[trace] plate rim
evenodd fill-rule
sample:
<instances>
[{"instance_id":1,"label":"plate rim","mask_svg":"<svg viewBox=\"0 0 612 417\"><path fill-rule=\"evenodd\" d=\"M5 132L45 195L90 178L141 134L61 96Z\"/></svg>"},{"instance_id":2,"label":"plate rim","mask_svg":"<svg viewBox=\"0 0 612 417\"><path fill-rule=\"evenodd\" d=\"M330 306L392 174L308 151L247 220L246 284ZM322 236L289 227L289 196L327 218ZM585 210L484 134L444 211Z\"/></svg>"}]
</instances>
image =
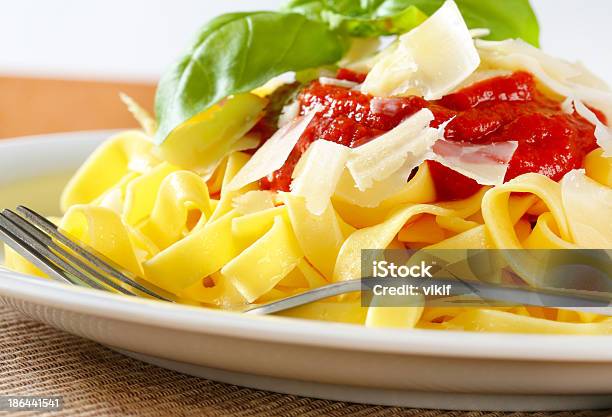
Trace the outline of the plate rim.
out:
<instances>
[{"instance_id":1,"label":"plate rim","mask_svg":"<svg viewBox=\"0 0 612 417\"><path fill-rule=\"evenodd\" d=\"M443 331L423 329L408 330L367 328L362 326L274 316L250 316L238 313L207 308L167 303L159 301L133 298L41 279L2 269L0 273L0 295L81 314L143 325L160 327L173 330L266 342L305 345L322 348L434 357L561 362L612 363L612 336L600 335L551 335L479 332Z\"/></svg>"}]
</instances>

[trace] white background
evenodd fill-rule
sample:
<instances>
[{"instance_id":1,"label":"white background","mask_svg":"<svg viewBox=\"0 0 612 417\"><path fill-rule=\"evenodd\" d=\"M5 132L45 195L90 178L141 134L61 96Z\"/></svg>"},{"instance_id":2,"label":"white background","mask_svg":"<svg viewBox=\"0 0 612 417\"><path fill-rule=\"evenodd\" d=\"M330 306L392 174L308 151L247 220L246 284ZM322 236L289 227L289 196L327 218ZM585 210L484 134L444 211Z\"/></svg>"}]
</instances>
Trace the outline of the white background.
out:
<instances>
[{"instance_id":1,"label":"white background","mask_svg":"<svg viewBox=\"0 0 612 417\"><path fill-rule=\"evenodd\" d=\"M273 9L280 5L281 0L0 0L0 73L59 77L154 81L164 69L186 46L199 27L212 16L227 11ZM542 47L552 54L572 60L580 60L612 84L612 56L610 45L612 38L612 0L532 0L542 26Z\"/></svg>"}]
</instances>

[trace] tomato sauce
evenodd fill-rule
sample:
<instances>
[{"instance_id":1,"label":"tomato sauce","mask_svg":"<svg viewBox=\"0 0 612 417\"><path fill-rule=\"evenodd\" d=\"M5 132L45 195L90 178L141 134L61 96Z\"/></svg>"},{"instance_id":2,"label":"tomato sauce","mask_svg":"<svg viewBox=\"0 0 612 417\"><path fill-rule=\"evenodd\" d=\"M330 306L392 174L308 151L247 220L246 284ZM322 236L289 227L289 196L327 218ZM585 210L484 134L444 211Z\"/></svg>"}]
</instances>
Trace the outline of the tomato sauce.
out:
<instances>
[{"instance_id":1,"label":"tomato sauce","mask_svg":"<svg viewBox=\"0 0 612 417\"><path fill-rule=\"evenodd\" d=\"M283 167L260 182L264 189L289 191L293 169L298 160L311 143L320 138L351 147L356 147L394 128L406 118L424 108L429 108L434 115L433 128L455 116L447 126L445 138L459 143L482 144L505 141L517 141L519 145L510 162L505 181L530 172L539 173L557 181L572 169L580 168L585 155L597 147L594 135L594 126L577 114L567 114L562 111L560 102L550 99L538 90L533 76L525 72L516 72L510 75L487 79L435 101L428 101L416 96L377 100L384 105L376 105L373 97L347 88L313 82L298 94L301 115L319 107L319 111L302 136ZM481 189L476 182L434 161L428 161L439 199L450 200L465 198ZM339 71L338 78L362 83L365 76L344 69ZM601 120L606 123L605 117L596 111Z\"/></svg>"}]
</instances>

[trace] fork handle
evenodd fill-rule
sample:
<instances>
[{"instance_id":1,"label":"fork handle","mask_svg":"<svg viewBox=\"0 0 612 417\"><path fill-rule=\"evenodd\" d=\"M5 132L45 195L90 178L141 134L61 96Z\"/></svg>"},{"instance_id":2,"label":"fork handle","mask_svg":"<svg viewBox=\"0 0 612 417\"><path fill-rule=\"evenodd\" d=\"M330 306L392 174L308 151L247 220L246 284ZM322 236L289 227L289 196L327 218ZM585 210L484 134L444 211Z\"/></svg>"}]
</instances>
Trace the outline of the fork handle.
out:
<instances>
[{"instance_id":1,"label":"fork handle","mask_svg":"<svg viewBox=\"0 0 612 417\"><path fill-rule=\"evenodd\" d=\"M427 283L440 285L451 284L464 294L472 294L483 300L509 303L515 305L546 306L554 306L560 309L593 313L612 317L612 303L609 297L604 297L581 294L564 293L546 289L522 288L509 286L505 287L479 282L468 282L461 280L452 280L428 279ZM371 288L374 284L383 282L380 278L365 278L345 281L331 284L279 300L259 305L247 307L243 312L249 314L272 314L291 309L331 297L348 293L362 291L367 288ZM406 281L418 285L420 281L407 279Z\"/></svg>"},{"instance_id":2,"label":"fork handle","mask_svg":"<svg viewBox=\"0 0 612 417\"><path fill-rule=\"evenodd\" d=\"M338 282L321 287L299 294L275 301L264 304L247 307L243 312L244 313L257 315L272 314L287 310L331 297L344 294L361 291L362 289L362 284L360 280L350 280L348 281Z\"/></svg>"}]
</instances>

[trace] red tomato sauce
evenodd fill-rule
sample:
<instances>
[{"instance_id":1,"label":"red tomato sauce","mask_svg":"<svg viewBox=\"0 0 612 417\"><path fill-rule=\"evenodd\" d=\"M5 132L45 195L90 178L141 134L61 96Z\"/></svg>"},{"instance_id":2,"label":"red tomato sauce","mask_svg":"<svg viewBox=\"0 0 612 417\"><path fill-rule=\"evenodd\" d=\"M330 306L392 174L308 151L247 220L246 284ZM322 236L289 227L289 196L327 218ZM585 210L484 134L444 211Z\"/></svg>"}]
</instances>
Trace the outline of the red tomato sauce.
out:
<instances>
[{"instance_id":1,"label":"red tomato sauce","mask_svg":"<svg viewBox=\"0 0 612 417\"><path fill-rule=\"evenodd\" d=\"M487 79L432 102L413 96L382 100L387 105L373 105L372 96L342 87L313 82L301 91L298 97L301 114L305 114L319 106L320 110L301 137L284 166L260 182L263 189L289 191L291 175L298 160L311 143L318 139L325 139L350 147L356 147L392 129L409 116L424 108L429 108L436 117L431 126L436 127L454 116L454 120L447 126L445 138L451 141L474 144L487 144L504 141L518 141L519 145L510 162L505 182L528 172L540 173L558 182L571 169L580 168L585 155L597 147L594 135L594 126L577 114L567 114L562 111L560 102L550 99L538 90L533 76L525 72L516 72L511 75ZM436 162L428 162L439 200L454 200L469 197L481 188L476 182ZM339 71L338 78L362 83L365 76L344 69ZM595 110L598 116L606 124L605 116Z\"/></svg>"}]
</instances>

